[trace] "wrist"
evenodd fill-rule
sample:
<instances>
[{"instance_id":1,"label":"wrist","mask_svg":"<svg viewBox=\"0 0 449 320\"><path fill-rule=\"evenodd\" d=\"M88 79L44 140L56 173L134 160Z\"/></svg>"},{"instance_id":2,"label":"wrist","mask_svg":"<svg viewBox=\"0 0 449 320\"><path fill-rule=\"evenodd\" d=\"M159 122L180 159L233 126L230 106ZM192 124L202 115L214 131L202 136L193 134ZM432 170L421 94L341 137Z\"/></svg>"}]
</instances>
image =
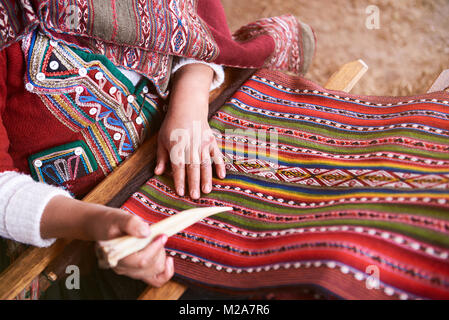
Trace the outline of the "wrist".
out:
<instances>
[{"instance_id":1,"label":"wrist","mask_svg":"<svg viewBox=\"0 0 449 320\"><path fill-rule=\"evenodd\" d=\"M206 88L209 92L210 85L213 80L214 76L214 70L209 66L205 64L201 63L192 63L184 66L179 69L174 75L174 79L175 85L185 83L194 86L199 89Z\"/></svg>"},{"instance_id":2,"label":"wrist","mask_svg":"<svg viewBox=\"0 0 449 320\"><path fill-rule=\"evenodd\" d=\"M41 221L41 235L43 239L54 238L87 239L89 239L88 228L89 217L99 212L96 209L96 205L89 204L81 201L63 196L56 196L50 200L44 210Z\"/></svg>"},{"instance_id":3,"label":"wrist","mask_svg":"<svg viewBox=\"0 0 449 320\"><path fill-rule=\"evenodd\" d=\"M174 116L183 118L186 117L191 118L193 112L196 118L201 118L207 121L209 101L209 90L211 82L213 78L213 71L209 66L201 64L190 64L192 65L187 65L180 69L176 74L174 81L168 109L168 117Z\"/></svg>"},{"instance_id":4,"label":"wrist","mask_svg":"<svg viewBox=\"0 0 449 320\"><path fill-rule=\"evenodd\" d=\"M209 90L214 74L213 69L206 65L202 64L190 64L183 67L175 74L170 102L180 102L181 104L194 103L208 104L209 96Z\"/></svg>"},{"instance_id":5,"label":"wrist","mask_svg":"<svg viewBox=\"0 0 449 320\"><path fill-rule=\"evenodd\" d=\"M175 100L171 100L168 107L166 118L169 119L183 119L186 121L189 119L194 119L208 122L207 121L209 107L208 103L203 101L200 99L191 98L193 99L185 99L175 102Z\"/></svg>"}]
</instances>

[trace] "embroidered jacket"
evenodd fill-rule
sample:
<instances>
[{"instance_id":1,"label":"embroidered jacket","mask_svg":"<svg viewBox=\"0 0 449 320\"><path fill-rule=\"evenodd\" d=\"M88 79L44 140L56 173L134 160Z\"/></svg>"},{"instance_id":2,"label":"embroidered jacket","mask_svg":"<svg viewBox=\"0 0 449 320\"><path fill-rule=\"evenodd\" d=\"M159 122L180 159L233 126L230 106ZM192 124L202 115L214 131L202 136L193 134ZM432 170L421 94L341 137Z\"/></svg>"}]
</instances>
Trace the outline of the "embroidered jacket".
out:
<instances>
[{"instance_id":1,"label":"embroidered jacket","mask_svg":"<svg viewBox=\"0 0 449 320\"><path fill-rule=\"evenodd\" d=\"M1 92L2 100L0 106L1 115L0 130L0 171L8 171L15 170L32 175L35 180L54 185L61 186L75 195L80 196L87 192L133 152L141 143L149 133L156 130L162 119L160 109L164 102L150 92L152 88L149 82L143 78L136 86L107 59L100 55L88 54L81 50L58 43L35 31L22 41L22 50L17 43L0 52L1 70Z\"/></svg>"}]
</instances>

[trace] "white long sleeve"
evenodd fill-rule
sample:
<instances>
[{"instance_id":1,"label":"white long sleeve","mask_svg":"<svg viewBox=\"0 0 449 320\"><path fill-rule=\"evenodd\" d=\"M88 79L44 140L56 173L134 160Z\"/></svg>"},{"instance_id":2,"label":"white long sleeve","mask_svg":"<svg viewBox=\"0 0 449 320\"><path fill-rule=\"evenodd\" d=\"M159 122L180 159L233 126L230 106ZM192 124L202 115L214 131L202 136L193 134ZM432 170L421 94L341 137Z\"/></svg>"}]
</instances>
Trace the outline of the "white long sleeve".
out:
<instances>
[{"instance_id":1,"label":"white long sleeve","mask_svg":"<svg viewBox=\"0 0 449 320\"><path fill-rule=\"evenodd\" d=\"M172 69L172 74L174 73L182 67L189 64L193 64L198 63L207 65L213 69L214 71L214 78L211 84L210 91L211 91L219 87L224 81L225 76L223 67L220 65L215 64L193 59L184 58L180 58L176 60Z\"/></svg>"},{"instance_id":2,"label":"white long sleeve","mask_svg":"<svg viewBox=\"0 0 449 320\"><path fill-rule=\"evenodd\" d=\"M214 70L214 76L213 80L211 84L210 91L211 91L219 87L224 81L224 71L223 66L212 63L205 62L197 60L185 58L176 58L172 70L172 74L173 74L185 65L198 63L207 65ZM118 69L134 84L132 85L137 85L140 80L143 77L136 72L122 68Z\"/></svg>"},{"instance_id":3,"label":"white long sleeve","mask_svg":"<svg viewBox=\"0 0 449 320\"><path fill-rule=\"evenodd\" d=\"M40 224L43 212L47 204L54 196L61 195L71 197L67 191L42 183L34 181L30 176L11 171L0 173L0 237L11 239L20 242L40 247L46 247L52 244L56 239L42 239L40 231Z\"/></svg>"}]
</instances>

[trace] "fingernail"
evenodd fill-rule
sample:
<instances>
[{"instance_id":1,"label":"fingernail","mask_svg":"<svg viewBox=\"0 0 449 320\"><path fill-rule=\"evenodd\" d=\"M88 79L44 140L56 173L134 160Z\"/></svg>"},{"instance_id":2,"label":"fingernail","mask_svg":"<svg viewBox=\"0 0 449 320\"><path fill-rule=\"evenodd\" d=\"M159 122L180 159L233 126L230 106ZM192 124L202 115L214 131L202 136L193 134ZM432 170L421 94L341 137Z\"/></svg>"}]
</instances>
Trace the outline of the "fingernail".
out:
<instances>
[{"instance_id":1,"label":"fingernail","mask_svg":"<svg viewBox=\"0 0 449 320\"><path fill-rule=\"evenodd\" d=\"M211 185L207 184L204 186L203 187L203 192L206 193L210 193L212 188L211 189Z\"/></svg>"},{"instance_id":2,"label":"fingernail","mask_svg":"<svg viewBox=\"0 0 449 320\"><path fill-rule=\"evenodd\" d=\"M200 196L198 191L196 190L191 192L191 197L194 199L200 198L198 197Z\"/></svg>"},{"instance_id":3,"label":"fingernail","mask_svg":"<svg viewBox=\"0 0 449 320\"><path fill-rule=\"evenodd\" d=\"M169 238L165 235L162 235L161 240L160 240L162 245L165 245L168 239Z\"/></svg>"},{"instance_id":4,"label":"fingernail","mask_svg":"<svg viewBox=\"0 0 449 320\"><path fill-rule=\"evenodd\" d=\"M179 196L184 196L184 188L180 187L178 189L177 187L177 192Z\"/></svg>"}]
</instances>

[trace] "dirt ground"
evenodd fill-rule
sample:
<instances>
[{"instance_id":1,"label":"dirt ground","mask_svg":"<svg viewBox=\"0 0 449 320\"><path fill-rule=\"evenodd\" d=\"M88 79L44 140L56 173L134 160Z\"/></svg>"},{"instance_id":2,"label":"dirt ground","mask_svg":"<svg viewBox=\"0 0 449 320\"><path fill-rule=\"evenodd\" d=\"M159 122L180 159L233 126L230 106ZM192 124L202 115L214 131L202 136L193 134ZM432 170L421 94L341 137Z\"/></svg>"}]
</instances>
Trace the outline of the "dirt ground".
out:
<instances>
[{"instance_id":1,"label":"dirt ground","mask_svg":"<svg viewBox=\"0 0 449 320\"><path fill-rule=\"evenodd\" d=\"M368 64L369 70L352 91L358 94L381 95L407 95L425 93L442 70L449 68L449 0L281 0L222 0L227 16L229 26L233 32L243 25L263 17L275 16L290 13L312 26L318 39L316 55L313 63L306 77L322 84L344 63L361 58ZM379 8L379 29L368 29L365 21L372 21L365 10L370 4Z\"/></svg>"}]
</instances>

